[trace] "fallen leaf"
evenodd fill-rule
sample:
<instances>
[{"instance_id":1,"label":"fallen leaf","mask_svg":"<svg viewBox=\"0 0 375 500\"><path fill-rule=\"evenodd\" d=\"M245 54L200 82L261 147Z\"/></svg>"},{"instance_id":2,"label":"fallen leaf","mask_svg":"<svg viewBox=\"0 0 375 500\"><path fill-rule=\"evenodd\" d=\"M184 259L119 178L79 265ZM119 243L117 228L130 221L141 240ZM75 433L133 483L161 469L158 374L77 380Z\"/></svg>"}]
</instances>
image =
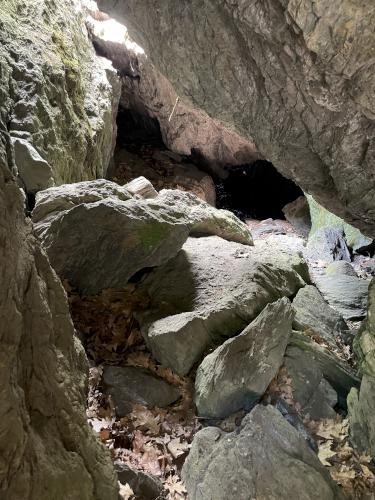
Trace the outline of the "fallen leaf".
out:
<instances>
[{"instance_id":1,"label":"fallen leaf","mask_svg":"<svg viewBox=\"0 0 375 500\"><path fill-rule=\"evenodd\" d=\"M336 452L331 450L332 442L333 441L328 441L319 446L319 449L318 456L322 464L326 466L332 466L332 464L326 460L336 455Z\"/></svg>"}]
</instances>

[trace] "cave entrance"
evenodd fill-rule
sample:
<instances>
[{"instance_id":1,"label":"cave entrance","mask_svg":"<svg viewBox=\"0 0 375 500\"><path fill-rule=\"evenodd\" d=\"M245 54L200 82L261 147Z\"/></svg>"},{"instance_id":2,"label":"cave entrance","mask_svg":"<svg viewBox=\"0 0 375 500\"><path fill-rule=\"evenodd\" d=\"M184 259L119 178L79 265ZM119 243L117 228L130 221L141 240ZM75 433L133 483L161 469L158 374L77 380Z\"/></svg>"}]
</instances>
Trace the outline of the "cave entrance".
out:
<instances>
[{"instance_id":1,"label":"cave entrance","mask_svg":"<svg viewBox=\"0 0 375 500\"><path fill-rule=\"evenodd\" d=\"M242 220L249 219L263 220L271 218L274 219L285 219L282 209L287 204L295 200L300 196L303 196L303 190L292 181L284 177L270 162L263 160L259 160L253 163L235 167L228 169L229 174L226 179L218 181L216 185L217 193L217 208L224 208L233 212Z\"/></svg>"},{"instance_id":2,"label":"cave entrance","mask_svg":"<svg viewBox=\"0 0 375 500\"><path fill-rule=\"evenodd\" d=\"M187 190L189 190L189 177L196 168L204 175L208 177L210 172L216 188L216 206L231 211L242 220L251 219L259 220L274 219L285 219L282 209L289 203L304 195L303 191L292 181L284 177L269 161L261 160L239 166L228 166L225 172L228 176L224 179L207 169L202 158L193 151L191 156L178 155L169 151L164 144L158 120L151 117L137 110L120 107L117 118L118 131L115 158L115 170L117 166L117 178L124 183L137 176L142 175L149 179L158 190L164 187L176 187L171 177L176 176L180 179L176 184L181 188L181 175L186 177Z\"/></svg>"},{"instance_id":3,"label":"cave entrance","mask_svg":"<svg viewBox=\"0 0 375 500\"><path fill-rule=\"evenodd\" d=\"M161 132L158 120L136 111L120 107L117 116L117 125L118 129L117 138L117 148L123 148L133 152L137 152L147 145L156 149L165 149Z\"/></svg>"}]
</instances>

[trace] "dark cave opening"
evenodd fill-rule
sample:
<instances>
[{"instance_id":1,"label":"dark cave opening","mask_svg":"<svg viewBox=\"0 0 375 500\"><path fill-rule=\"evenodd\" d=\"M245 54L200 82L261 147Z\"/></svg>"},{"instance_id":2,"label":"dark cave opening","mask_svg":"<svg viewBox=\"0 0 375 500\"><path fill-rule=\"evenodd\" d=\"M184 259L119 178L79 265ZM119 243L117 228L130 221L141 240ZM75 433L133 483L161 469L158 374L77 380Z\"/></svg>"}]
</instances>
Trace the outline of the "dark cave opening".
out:
<instances>
[{"instance_id":1,"label":"dark cave opening","mask_svg":"<svg viewBox=\"0 0 375 500\"><path fill-rule=\"evenodd\" d=\"M230 168L228 178L218 181L216 186L217 192L217 208L224 208L233 212L241 219L251 218L253 219L262 220L270 218L275 219L285 219L282 209L285 205L297 199L298 197L303 195L301 188L278 172L271 162L263 160L259 160L253 163Z\"/></svg>"},{"instance_id":2,"label":"dark cave opening","mask_svg":"<svg viewBox=\"0 0 375 500\"><path fill-rule=\"evenodd\" d=\"M133 110L120 107L117 116L117 125L118 129L117 136L117 147L126 149L132 152L135 152L140 150L142 146L147 145L155 148L156 149L165 149L161 132L158 120Z\"/></svg>"},{"instance_id":3,"label":"dark cave opening","mask_svg":"<svg viewBox=\"0 0 375 500\"><path fill-rule=\"evenodd\" d=\"M282 209L287 204L303 195L303 191L292 181L286 178L276 170L272 163L264 160L259 160L251 164L246 164L239 166L229 166L225 169L229 175L224 179L213 173L212 168L208 168L203 158L193 150L190 156L179 155L180 162L196 166L201 171L211 174L215 183L217 195L217 208L223 208L235 213L241 220L250 219L262 220L267 219L285 219ZM147 160L156 151L168 151L164 143L158 121L136 110L127 109L120 107L117 118L118 133L117 138L117 152L125 150L139 157L139 174L149 177L154 175L150 171L150 163L145 164L144 171L142 171L142 161ZM152 159L151 168L157 171L160 166Z\"/></svg>"}]
</instances>

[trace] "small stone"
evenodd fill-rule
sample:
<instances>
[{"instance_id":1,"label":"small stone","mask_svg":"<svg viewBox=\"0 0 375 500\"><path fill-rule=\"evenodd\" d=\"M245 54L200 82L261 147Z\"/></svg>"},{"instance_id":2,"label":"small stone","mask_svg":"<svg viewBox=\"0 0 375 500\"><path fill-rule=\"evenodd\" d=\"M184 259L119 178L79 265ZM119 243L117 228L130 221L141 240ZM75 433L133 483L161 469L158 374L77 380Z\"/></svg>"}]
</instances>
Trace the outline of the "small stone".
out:
<instances>
[{"instance_id":1,"label":"small stone","mask_svg":"<svg viewBox=\"0 0 375 500\"><path fill-rule=\"evenodd\" d=\"M128 190L132 195L137 195L143 198L155 198L158 194L153 186L150 181L148 181L145 177L141 176L134 179L125 185L124 188Z\"/></svg>"},{"instance_id":2,"label":"small stone","mask_svg":"<svg viewBox=\"0 0 375 500\"><path fill-rule=\"evenodd\" d=\"M177 388L176 388L162 379L155 376L143 369L135 367L127 367L105 366L103 373L103 383L105 387L105 392L111 395L114 401L117 415L121 417L129 413L135 403L151 407L155 406L163 408L175 402L181 395Z\"/></svg>"}]
</instances>

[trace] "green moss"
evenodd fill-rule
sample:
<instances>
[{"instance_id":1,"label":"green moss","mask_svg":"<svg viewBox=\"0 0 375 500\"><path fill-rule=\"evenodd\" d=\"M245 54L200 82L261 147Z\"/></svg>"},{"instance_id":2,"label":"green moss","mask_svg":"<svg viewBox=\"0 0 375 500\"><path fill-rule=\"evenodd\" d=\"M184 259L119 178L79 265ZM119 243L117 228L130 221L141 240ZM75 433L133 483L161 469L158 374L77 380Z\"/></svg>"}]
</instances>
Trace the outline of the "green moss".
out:
<instances>
[{"instance_id":1,"label":"green moss","mask_svg":"<svg viewBox=\"0 0 375 500\"><path fill-rule=\"evenodd\" d=\"M166 239L169 233L169 228L165 225L157 223L147 225L139 231L139 237L142 245L149 249L155 247L161 243L162 241Z\"/></svg>"},{"instance_id":2,"label":"green moss","mask_svg":"<svg viewBox=\"0 0 375 500\"><path fill-rule=\"evenodd\" d=\"M310 237L319 229L323 227L338 227L343 229L347 243L350 248L354 249L369 245L372 240L363 235L359 230L327 210L317 202L315 200L311 195L306 195L309 204L312 224L312 227L310 233Z\"/></svg>"}]
</instances>

